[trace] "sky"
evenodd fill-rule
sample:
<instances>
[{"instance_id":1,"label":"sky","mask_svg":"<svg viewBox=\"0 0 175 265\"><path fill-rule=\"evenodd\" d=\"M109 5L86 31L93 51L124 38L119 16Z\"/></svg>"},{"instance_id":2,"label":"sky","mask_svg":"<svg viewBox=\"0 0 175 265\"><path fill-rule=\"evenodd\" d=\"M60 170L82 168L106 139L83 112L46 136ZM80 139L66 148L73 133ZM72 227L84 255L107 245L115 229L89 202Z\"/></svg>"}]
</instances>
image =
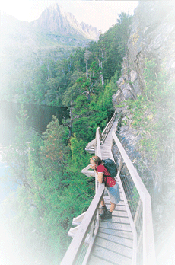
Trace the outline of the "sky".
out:
<instances>
[{"instance_id":1,"label":"sky","mask_svg":"<svg viewBox=\"0 0 175 265\"><path fill-rule=\"evenodd\" d=\"M24 21L29 21L36 20L47 7L54 3L58 3L62 7L63 11L72 13L78 21L79 23L84 22L95 27L103 33L110 27L115 24L119 14L122 12L133 14L134 10L139 2L137 1L81 1L71 0L73 1L57 0L4 0L6 1L1 1L0 6L0 10L8 14L13 16L18 19Z\"/></svg>"}]
</instances>

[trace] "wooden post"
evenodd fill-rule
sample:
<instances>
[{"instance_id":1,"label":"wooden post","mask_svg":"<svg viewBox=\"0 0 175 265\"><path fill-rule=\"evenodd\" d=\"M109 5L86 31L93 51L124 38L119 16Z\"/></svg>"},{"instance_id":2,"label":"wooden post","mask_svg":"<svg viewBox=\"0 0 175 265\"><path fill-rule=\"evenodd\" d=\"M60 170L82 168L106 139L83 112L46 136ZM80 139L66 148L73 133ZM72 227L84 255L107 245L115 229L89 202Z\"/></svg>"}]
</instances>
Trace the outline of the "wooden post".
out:
<instances>
[{"instance_id":1,"label":"wooden post","mask_svg":"<svg viewBox=\"0 0 175 265\"><path fill-rule=\"evenodd\" d=\"M98 127L96 131L96 142L95 155L96 155L101 158L103 157L101 157L100 142L100 127ZM95 171L95 187L96 193L98 188L97 174Z\"/></svg>"},{"instance_id":2,"label":"wooden post","mask_svg":"<svg viewBox=\"0 0 175 265\"><path fill-rule=\"evenodd\" d=\"M100 143L100 127L98 127L96 131L96 136L97 144L97 148L96 155L101 158L103 158L101 156Z\"/></svg>"}]
</instances>

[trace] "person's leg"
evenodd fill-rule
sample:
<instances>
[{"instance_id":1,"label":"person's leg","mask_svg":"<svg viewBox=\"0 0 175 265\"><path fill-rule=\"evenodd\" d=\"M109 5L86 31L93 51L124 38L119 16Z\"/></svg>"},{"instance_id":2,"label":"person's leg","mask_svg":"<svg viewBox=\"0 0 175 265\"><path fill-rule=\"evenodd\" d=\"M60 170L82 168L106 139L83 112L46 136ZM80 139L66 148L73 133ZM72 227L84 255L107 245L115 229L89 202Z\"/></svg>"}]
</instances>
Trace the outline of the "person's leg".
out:
<instances>
[{"instance_id":1,"label":"person's leg","mask_svg":"<svg viewBox=\"0 0 175 265\"><path fill-rule=\"evenodd\" d=\"M107 211L107 208L104 202L104 199L102 198L100 203L101 205L101 210L100 217L103 218Z\"/></svg>"},{"instance_id":2,"label":"person's leg","mask_svg":"<svg viewBox=\"0 0 175 265\"><path fill-rule=\"evenodd\" d=\"M107 189L108 193L110 197L110 204L111 202L110 210L106 212L104 217L101 219L110 219L112 218L112 214L115 208L117 203L118 203L118 199L116 195L117 195L117 191L115 187L110 187L108 188Z\"/></svg>"},{"instance_id":3,"label":"person's leg","mask_svg":"<svg viewBox=\"0 0 175 265\"><path fill-rule=\"evenodd\" d=\"M116 204L112 203L111 203L110 210L110 212L113 212L114 208L115 210Z\"/></svg>"},{"instance_id":4,"label":"person's leg","mask_svg":"<svg viewBox=\"0 0 175 265\"><path fill-rule=\"evenodd\" d=\"M116 204L111 202L110 210L108 212L108 210L102 215L102 219L111 219L112 218L112 214L116 206Z\"/></svg>"},{"instance_id":5,"label":"person's leg","mask_svg":"<svg viewBox=\"0 0 175 265\"><path fill-rule=\"evenodd\" d=\"M100 206L105 206L104 199L102 198L100 204L102 205Z\"/></svg>"}]
</instances>

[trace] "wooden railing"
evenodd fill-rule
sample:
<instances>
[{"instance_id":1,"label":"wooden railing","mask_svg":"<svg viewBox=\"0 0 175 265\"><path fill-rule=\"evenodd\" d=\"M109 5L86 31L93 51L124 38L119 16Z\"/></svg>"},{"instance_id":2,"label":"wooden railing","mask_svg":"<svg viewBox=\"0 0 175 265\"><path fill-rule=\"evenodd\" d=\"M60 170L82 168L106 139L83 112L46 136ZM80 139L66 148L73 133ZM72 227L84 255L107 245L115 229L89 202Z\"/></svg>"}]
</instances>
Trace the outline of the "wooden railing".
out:
<instances>
[{"instance_id":1,"label":"wooden railing","mask_svg":"<svg viewBox=\"0 0 175 265\"><path fill-rule=\"evenodd\" d=\"M74 218L73 223L74 224L79 224L75 222L81 219L80 223L77 228L76 232L68 249L60 265L68 265L77 264L86 265L91 252L92 247L94 243L95 238L97 234L99 226L99 214L98 209L104 190L104 184L99 184L98 186L97 180L97 176L95 172L95 181L96 193L87 211L80 216L81 217ZM96 137L95 154L100 157L101 157L100 145L100 129L98 126L96 133Z\"/></svg>"},{"instance_id":2,"label":"wooden railing","mask_svg":"<svg viewBox=\"0 0 175 265\"><path fill-rule=\"evenodd\" d=\"M112 127L116 117L117 110L116 109L112 117L109 122L108 122L106 126L101 134L101 144L103 144L109 132Z\"/></svg>"},{"instance_id":3,"label":"wooden railing","mask_svg":"<svg viewBox=\"0 0 175 265\"><path fill-rule=\"evenodd\" d=\"M138 201L138 203L136 211L133 217L133 221L135 225L135 229L137 234L137 242L136 253L137 259L139 259L140 260L135 263L137 264L142 265L155 265L156 263L154 244L154 236L152 219L151 202L151 197L141 179L138 174L137 170L136 170L121 144L115 133L115 131L113 131L112 135L115 142L118 148L122 158L126 165L130 173L132 179L134 183L140 197Z\"/></svg>"},{"instance_id":4,"label":"wooden railing","mask_svg":"<svg viewBox=\"0 0 175 265\"><path fill-rule=\"evenodd\" d=\"M132 264L145 265L155 265L156 263L154 244L154 236L152 219L151 204L151 198L149 194L131 161L125 151L115 133L115 131L113 131L112 135L121 155L122 159L119 163L121 169L121 161L124 161L130 173L132 180L139 195L136 210L132 216L135 227L134 228L136 236L136 240L135 249L133 249L133 252L137 258L134 257ZM96 173L95 174L95 179L96 193L87 211L79 217L73 219L73 224L79 224L76 228L76 232L68 249L60 265L66 265L79 264L86 265L92 249L94 242L96 236L98 231L99 225L99 218L98 207L102 198L104 190L104 184L98 185ZM100 143L100 128L97 128L95 141L93 142L94 146L95 154L101 158ZM109 123L102 136L104 136L103 140L106 139L107 134L112 126L115 118L116 113L114 113L113 117L110 124ZM76 221L82 219L79 223ZM131 202L128 202L129 207ZM126 196L127 199L127 193Z\"/></svg>"},{"instance_id":5,"label":"wooden railing","mask_svg":"<svg viewBox=\"0 0 175 265\"><path fill-rule=\"evenodd\" d=\"M108 134L112 127L116 117L117 111L116 109L112 117L108 123L107 124L102 133L100 135L100 129L98 126L97 130L100 138L100 144L103 144ZM97 135L96 138L92 140L92 141L88 143L85 149L88 152L92 154L96 153L95 152L95 146L97 146Z\"/></svg>"}]
</instances>

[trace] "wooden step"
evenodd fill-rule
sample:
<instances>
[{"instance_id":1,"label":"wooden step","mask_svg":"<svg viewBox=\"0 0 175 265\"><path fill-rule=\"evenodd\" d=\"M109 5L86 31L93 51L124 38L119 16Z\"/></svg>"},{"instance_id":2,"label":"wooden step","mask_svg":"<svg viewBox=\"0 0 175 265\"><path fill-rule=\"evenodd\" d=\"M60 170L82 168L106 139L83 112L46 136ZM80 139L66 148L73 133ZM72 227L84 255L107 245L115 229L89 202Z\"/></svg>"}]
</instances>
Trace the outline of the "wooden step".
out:
<instances>
[{"instance_id":1,"label":"wooden step","mask_svg":"<svg viewBox=\"0 0 175 265\"><path fill-rule=\"evenodd\" d=\"M128 216L128 214L126 210L126 206L124 205L117 205L113 212L114 217L116 214L117 216L117 212L121 214L119 215L125 214L123 215ZM110 208L110 204L106 204L107 209L109 210Z\"/></svg>"},{"instance_id":2,"label":"wooden step","mask_svg":"<svg viewBox=\"0 0 175 265\"><path fill-rule=\"evenodd\" d=\"M113 223L111 219L109 220L108 221L108 222L101 221L100 224L100 228L105 228L114 230L118 230L123 231L132 232L131 226L127 224L117 223Z\"/></svg>"},{"instance_id":3,"label":"wooden step","mask_svg":"<svg viewBox=\"0 0 175 265\"><path fill-rule=\"evenodd\" d=\"M124 200L123 202L122 200L120 201L119 202L116 206L116 207L119 206L125 206ZM105 204L108 205L110 204L110 200L105 201L104 199Z\"/></svg>"},{"instance_id":4,"label":"wooden step","mask_svg":"<svg viewBox=\"0 0 175 265\"><path fill-rule=\"evenodd\" d=\"M123 206L117 205L113 212L114 215L117 215L117 213L121 213L119 214L122 215L124 214L124 216L128 216L128 213L126 209L126 206Z\"/></svg>"},{"instance_id":5,"label":"wooden step","mask_svg":"<svg viewBox=\"0 0 175 265\"><path fill-rule=\"evenodd\" d=\"M108 196L103 196L105 203L110 203L110 197ZM120 202L124 202L123 195L121 193L120 196L121 194L120 198ZM106 199L106 197L107 197L107 198Z\"/></svg>"},{"instance_id":6,"label":"wooden step","mask_svg":"<svg viewBox=\"0 0 175 265\"><path fill-rule=\"evenodd\" d=\"M110 235L117 236L123 238L129 239L131 240L133 239L133 235L131 231L127 231L117 230L110 229L102 227L101 226L99 232L105 233Z\"/></svg>"},{"instance_id":7,"label":"wooden step","mask_svg":"<svg viewBox=\"0 0 175 265\"><path fill-rule=\"evenodd\" d=\"M93 255L91 255L91 257L87 265L120 265L117 263L113 263L112 261L112 263L103 259L100 258Z\"/></svg>"},{"instance_id":8,"label":"wooden step","mask_svg":"<svg viewBox=\"0 0 175 265\"><path fill-rule=\"evenodd\" d=\"M120 196L121 200L116 206L115 210L114 210L112 215L112 219L106 220L100 220L100 224L98 232L89 262L88 261L87 265L132 265L133 239L133 235L128 214L126 210L126 207L122 191L122 187L119 188ZM112 131L116 126L117 122L115 122L104 142L101 146L101 153L102 159L110 158L114 160L111 149L113 144ZM107 191L103 197L108 210L110 209L110 198ZM121 185L120 179L117 179L117 184Z\"/></svg>"},{"instance_id":9,"label":"wooden step","mask_svg":"<svg viewBox=\"0 0 175 265\"><path fill-rule=\"evenodd\" d=\"M116 209L118 211L122 211L126 212L126 206L125 205L117 204L115 210L114 209L114 213Z\"/></svg>"},{"instance_id":10,"label":"wooden step","mask_svg":"<svg viewBox=\"0 0 175 265\"><path fill-rule=\"evenodd\" d=\"M130 225L129 218L127 217L120 217L113 214L115 213L112 214L112 218L111 222L114 223L119 223L126 224ZM105 220L102 221L105 222Z\"/></svg>"},{"instance_id":11,"label":"wooden step","mask_svg":"<svg viewBox=\"0 0 175 265\"><path fill-rule=\"evenodd\" d=\"M131 258L126 257L120 254L114 252L105 248L99 246L97 247L95 246L93 251L93 255L100 258L105 260L106 261L110 262L115 265L115 264L130 265L131 265L132 261ZM100 264L98 265L100 265L104 264L102 263Z\"/></svg>"},{"instance_id":12,"label":"wooden step","mask_svg":"<svg viewBox=\"0 0 175 265\"><path fill-rule=\"evenodd\" d=\"M102 238L98 235L95 242L95 246L97 246L97 245L104 248L114 252L115 253L119 254L124 255L129 258L132 258L132 249L126 246L119 244L115 242L109 241L109 240L102 237Z\"/></svg>"},{"instance_id":13,"label":"wooden step","mask_svg":"<svg viewBox=\"0 0 175 265\"><path fill-rule=\"evenodd\" d=\"M123 217L128 218L128 213L125 211L114 210L113 212L113 216L121 217L125 218Z\"/></svg>"},{"instance_id":14,"label":"wooden step","mask_svg":"<svg viewBox=\"0 0 175 265\"><path fill-rule=\"evenodd\" d=\"M128 247L131 248L133 247L133 243L132 239L128 239L123 237L113 235L104 233L100 231L99 230L98 236L112 242L116 242L115 243L123 245Z\"/></svg>"}]
</instances>

